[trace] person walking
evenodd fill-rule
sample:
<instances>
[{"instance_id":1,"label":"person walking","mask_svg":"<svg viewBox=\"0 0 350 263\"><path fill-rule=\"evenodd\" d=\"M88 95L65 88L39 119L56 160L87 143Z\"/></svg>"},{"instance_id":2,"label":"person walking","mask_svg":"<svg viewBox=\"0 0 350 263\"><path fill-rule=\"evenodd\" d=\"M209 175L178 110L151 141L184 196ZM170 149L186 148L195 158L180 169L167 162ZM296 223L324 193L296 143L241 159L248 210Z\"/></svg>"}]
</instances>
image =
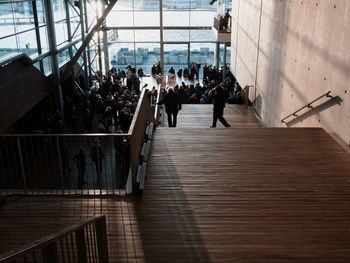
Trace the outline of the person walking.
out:
<instances>
[{"instance_id":1,"label":"person walking","mask_svg":"<svg viewBox=\"0 0 350 263\"><path fill-rule=\"evenodd\" d=\"M165 110L167 114L168 118L168 126L171 127L176 127L177 123L177 115L179 111L180 109L181 111L181 104L179 99L177 95L174 91L173 88L169 88L167 93L164 97L163 100L158 103L159 105L164 104L165 106Z\"/></svg>"},{"instance_id":2,"label":"person walking","mask_svg":"<svg viewBox=\"0 0 350 263\"><path fill-rule=\"evenodd\" d=\"M96 168L96 172L99 183L101 178L102 172L102 161L105 157L101 146L98 139L96 139L93 146L91 148L90 154L91 158L94 163Z\"/></svg>"},{"instance_id":3,"label":"person walking","mask_svg":"<svg viewBox=\"0 0 350 263\"><path fill-rule=\"evenodd\" d=\"M73 160L75 163L77 167L78 171L78 179L77 184L80 189L84 183L85 185L86 183L84 179L86 165L86 161L85 152L83 147L80 147L80 149L78 153L74 156Z\"/></svg>"},{"instance_id":4,"label":"person walking","mask_svg":"<svg viewBox=\"0 0 350 263\"><path fill-rule=\"evenodd\" d=\"M216 127L217 119L226 127L230 127L230 126L224 118L223 116L224 112L225 102L225 98L223 89L224 88L220 85L216 87L209 92L209 96L213 101L213 106L214 104L213 111L213 120L211 128L212 128Z\"/></svg>"}]
</instances>

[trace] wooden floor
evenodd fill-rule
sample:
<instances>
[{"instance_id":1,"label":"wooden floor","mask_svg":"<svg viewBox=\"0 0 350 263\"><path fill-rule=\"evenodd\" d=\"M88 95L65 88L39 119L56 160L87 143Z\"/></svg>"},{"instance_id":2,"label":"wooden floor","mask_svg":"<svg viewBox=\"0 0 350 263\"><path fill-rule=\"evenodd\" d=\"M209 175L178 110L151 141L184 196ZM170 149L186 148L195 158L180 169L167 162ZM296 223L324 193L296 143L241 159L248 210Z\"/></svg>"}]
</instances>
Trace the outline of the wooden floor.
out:
<instances>
[{"instance_id":1,"label":"wooden floor","mask_svg":"<svg viewBox=\"0 0 350 263\"><path fill-rule=\"evenodd\" d=\"M179 111L177 123L177 128L208 128L212 125L213 115L213 104L182 104L182 111ZM224 111L224 117L231 127L241 128L260 127L260 124L251 109L244 105L240 105L226 104ZM166 114L163 113L161 121L161 127L168 127L167 118ZM218 120L217 127L225 127Z\"/></svg>"},{"instance_id":2,"label":"wooden floor","mask_svg":"<svg viewBox=\"0 0 350 263\"><path fill-rule=\"evenodd\" d=\"M106 214L111 262L328 262L350 262L350 155L341 147L322 129L295 129L231 128L180 128L180 123L185 124L185 118L179 116L179 128L158 128L155 132L147 168L146 189L141 197L131 196L99 199L51 197L9 197L0 210L0 253L48 234L93 215Z\"/></svg>"}]
</instances>

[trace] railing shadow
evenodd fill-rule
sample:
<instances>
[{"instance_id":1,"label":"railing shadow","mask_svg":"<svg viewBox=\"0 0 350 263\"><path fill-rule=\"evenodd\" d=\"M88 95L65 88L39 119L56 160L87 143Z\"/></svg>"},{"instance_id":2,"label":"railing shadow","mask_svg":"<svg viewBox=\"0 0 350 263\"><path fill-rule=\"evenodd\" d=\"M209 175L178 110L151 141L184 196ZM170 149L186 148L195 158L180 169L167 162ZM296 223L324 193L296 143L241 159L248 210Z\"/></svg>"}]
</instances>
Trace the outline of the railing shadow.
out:
<instances>
[{"instance_id":1,"label":"railing shadow","mask_svg":"<svg viewBox=\"0 0 350 263\"><path fill-rule=\"evenodd\" d=\"M309 118L314 115L319 113L325 110L334 106L335 105L339 105L344 101L338 96L336 96L331 98L325 102L315 107L290 121L286 122L285 123L287 127L291 127Z\"/></svg>"},{"instance_id":2,"label":"railing shadow","mask_svg":"<svg viewBox=\"0 0 350 263\"><path fill-rule=\"evenodd\" d=\"M194 213L194 208L187 198L183 183L178 173L178 170L171 157L171 153L166 146L166 138L161 138L157 137L157 146L161 145L161 152L156 148L153 147L151 154L156 160L158 155L169 155L165 162L162 158L161 168L148 165L147 172L148 180L142 197L135 202L135 214L138 226L143 249L144 261L147 262L211 262L205 243L201 235Z\"/></svg>"}]
</instances>

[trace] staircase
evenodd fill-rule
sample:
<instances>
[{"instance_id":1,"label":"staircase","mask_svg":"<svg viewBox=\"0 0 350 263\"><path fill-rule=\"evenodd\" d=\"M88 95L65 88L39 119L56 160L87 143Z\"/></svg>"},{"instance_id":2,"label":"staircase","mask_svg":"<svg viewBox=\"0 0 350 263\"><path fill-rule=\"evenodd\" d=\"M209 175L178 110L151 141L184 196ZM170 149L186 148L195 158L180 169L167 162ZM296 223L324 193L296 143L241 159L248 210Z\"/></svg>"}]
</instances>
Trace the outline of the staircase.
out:
<instances>
[{"instance_id":1,"label":"staircase","mask_svg":"<svg viewBox=\"0 0 350 263\"><path fill-rule=\"evenodd\" d=\"M49 94L51 89L49 81L38 69L34 67L28 57L24 54L8 64L0 68L0 77L1 81L0 90L0 133L2 133L12 125L33 107L36 105Z\"/></svg>"}]
</instances>

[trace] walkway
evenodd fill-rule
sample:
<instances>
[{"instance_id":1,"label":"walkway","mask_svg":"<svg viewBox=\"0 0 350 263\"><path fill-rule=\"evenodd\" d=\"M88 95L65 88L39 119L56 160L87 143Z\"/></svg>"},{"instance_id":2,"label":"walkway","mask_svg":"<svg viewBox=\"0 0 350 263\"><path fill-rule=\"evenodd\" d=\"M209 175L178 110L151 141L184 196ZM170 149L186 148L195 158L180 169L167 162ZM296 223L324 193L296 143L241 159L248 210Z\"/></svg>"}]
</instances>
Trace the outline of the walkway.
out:
<instances>
[{"instance_id":1,"label":"walkway","mask_svg":"<svg viewBox=\"0 0 350 263\"><path fill-rule=\"evenodd\" d=\"M191 119L188 113L197 106L189 106L179 116L179 128L158 128L154 133L152 148L148 161L146 186L142 197L132 196L99 199L85 198L25 197L9 197L4 206L0 208L0 253L16 246L45 235L90 216L102 214L106 215L111 262L328 262L350 262L350 187L350 156L323 129L267 129L259 128L257 122L249 127L244 127L246 120L234 121L228 108L224 114L232 124L232 128L206 128L211 120L210 105L206 106L206 119L200 114L195 115L201 120ZM195 127L203 128L186 128L191 124Z\"/></svg>"}]
</instances>

